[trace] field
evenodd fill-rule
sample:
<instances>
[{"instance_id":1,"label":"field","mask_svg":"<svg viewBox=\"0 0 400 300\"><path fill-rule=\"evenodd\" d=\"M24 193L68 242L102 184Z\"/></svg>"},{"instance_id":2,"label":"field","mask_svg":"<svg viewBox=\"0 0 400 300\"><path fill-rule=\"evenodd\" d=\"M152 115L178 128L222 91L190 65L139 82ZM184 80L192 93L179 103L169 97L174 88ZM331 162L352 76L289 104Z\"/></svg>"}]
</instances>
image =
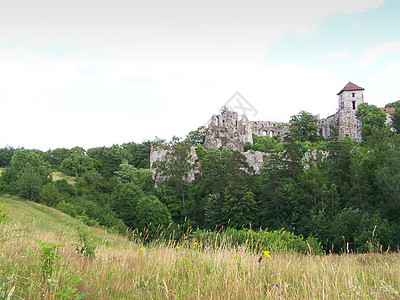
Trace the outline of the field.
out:
<instances>
[{"instance_id":1,"label":"field","mask_svg":"<svg viewBox=\"0 0 400 300\"><path fill-rule=\"evenodd\" d=\"M32 202L9 198L0 198L0 205L5 206L8 217L0 210L0 299L79 299L86 297L93 299L361 299L400 299L400 253L382 254L305 255L293 253L271 253L269 258L263 253L252 253L244 247L233 247L224 245L217 247L186 241L177 244L173 242L145 245L128 241L126 238L108 233L102 229L88 228L80 222L53 209Z\"/></svg>"}]
</instances>

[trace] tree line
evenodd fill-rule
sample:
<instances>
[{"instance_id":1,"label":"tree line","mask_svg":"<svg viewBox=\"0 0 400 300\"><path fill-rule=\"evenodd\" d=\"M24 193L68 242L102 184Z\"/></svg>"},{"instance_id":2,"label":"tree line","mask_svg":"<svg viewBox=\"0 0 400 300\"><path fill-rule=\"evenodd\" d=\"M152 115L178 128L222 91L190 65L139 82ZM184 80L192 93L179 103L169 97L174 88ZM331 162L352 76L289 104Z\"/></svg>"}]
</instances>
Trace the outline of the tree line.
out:
<instances>
[{"instance_id":1,"label":"tree line","mask_svg":"<svg viewBox=\"0 0 400 300\"><path fill-rule=\"evenodd\" d=\"M204 150L205 127L190 132L183 140L175 138L169 143L170 149L164 161L155 164L156 172L165 179L154 185L149 169L149 157L150 145L161 146L167 142L159 139L138 144L133 142L110 147L59 149L44 151L8 148L0 149L0 193L6 193L49 205L91 224L104 226L122 232L129 228L144 231L150 236L155 236L160 227L166 228L191 227L199 230L216 231L229 228L239 230L244 228L278 230L283 228L300 236L316 238L326 251L338 252L345 248L355 251L368 251L372 247L393 250L400 246L400 142L399 125L400 100L387 105L397 108L393 117L393 125L386 124L386 115L377 107L365 103L359 106L357 116L362 122L363 143L358 143L347 138L339 140L334 133L327 141L318 135L317 120L309 113L303 112L291 117L291 131L282 141L276 138L253 136L254 143L245 148L265 152L267 157L261 170L257 173L250 167L242 153L225 148ZM196 146L201 175L192 182L186 176L197 166L190 156L191 146ZM55 170L71 177L53 180Z\"/></svg>"}]
</instances>

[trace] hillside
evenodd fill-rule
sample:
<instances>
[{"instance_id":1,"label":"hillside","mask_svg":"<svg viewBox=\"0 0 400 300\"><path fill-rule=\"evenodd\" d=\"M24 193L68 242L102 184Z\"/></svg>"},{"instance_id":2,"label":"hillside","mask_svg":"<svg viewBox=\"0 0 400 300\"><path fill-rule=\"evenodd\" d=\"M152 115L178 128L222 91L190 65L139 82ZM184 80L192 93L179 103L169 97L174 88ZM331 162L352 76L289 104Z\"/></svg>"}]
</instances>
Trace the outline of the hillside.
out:
<instances>
[{"instance_id":1,"label":"hillside","mask_svg":"<svg viewBox=\"0 0 400 300\"><path fill-rule=\"evenodd\" d=\"M2 197L0 203L7 208L8 220L4 220L4 211L0 213L0 292L0 299L79 299L86 297L93 299L249 299L318 299L322 298L337 299L394 299L399 297L400 285L400 253L382 254L352 254L319 256L315 255L283 254L255 253L247 250L245 246L237 247L224 244L214 247L200 243L185 241L178 243L156 243L145 246L128 241L122 237L109 234L102 230L87 227L80 222L51 208L31 202ZM88 252L94 249L94 255L88 257L82 250L86 244ZM78 237L77 225L81 227L81 238ZM34 240L42 240L41 245Z\"/></svg>"}]
</instances>

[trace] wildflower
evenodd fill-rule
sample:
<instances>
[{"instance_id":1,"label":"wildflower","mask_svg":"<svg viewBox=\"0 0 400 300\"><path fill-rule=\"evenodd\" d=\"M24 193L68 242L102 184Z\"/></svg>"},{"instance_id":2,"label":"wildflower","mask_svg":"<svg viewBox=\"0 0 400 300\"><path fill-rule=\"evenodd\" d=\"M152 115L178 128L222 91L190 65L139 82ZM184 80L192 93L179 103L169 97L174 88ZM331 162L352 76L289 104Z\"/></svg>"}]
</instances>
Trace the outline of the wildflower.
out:
<instances>
[{"instance_id":1,"label":"wildflower","mask_svg":"<svg viewBox=\"0 0 400 300\"><path fill-rule=\"evenodd\" d=\"M192 261L190 262L193 264L196 262Z\"/></svg>"},{"instance_id":2,"label":"wildflower","mask_svg":"<svg viewBox=\"0 0 400 300\"><path fill-rule=\"evenodd\" d=\"M275 286L275 283L272 283L272 286Z\"/></svg>"},{"instance_id":3,"label":"wildflower","mask_svg":"<svg viewBox=\"0 0 400 300\"><path fill-rule=\"evenodd\" d=\"M198 246L198 243L196 242L194 242L194 246Z\"/></svg>"},{"instance_id":4,"label":"wildflower","mask_svg":"<svg viewBox=\"0 0 400 300\"><path fill-rule=\"evenodd\" d=\"M140 251L145 251L145 249L144 248L140 248Z\"/></svg>"},{"instance_id":5,"label":"wildflower","mask_svg":"<svg viewBox=\"0 0 400 300\"><path fill-rule=\"evenodd\" d=\"M176 246L176 249L180 249L180 247L178 246Z\"/></svg>"},{"instance_id":6,"label":"wildflower","mask_svg":"<svg viewBox=\"0 0 400 300\"><path fill-rule=\"evenodd\" d=\"M263 251L264 256L267 256L265 257L270 258L270 251Z\"/></svg>"}]
</instances>

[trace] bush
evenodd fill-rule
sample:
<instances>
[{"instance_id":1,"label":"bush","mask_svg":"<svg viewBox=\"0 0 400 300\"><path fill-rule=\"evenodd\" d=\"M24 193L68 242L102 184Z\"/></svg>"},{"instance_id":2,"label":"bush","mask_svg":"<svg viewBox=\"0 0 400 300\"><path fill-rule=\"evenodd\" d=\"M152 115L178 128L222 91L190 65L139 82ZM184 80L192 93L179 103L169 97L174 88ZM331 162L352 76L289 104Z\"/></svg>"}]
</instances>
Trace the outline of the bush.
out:
<instances>
[{"instance_id":1,"label":"bush","mask_svg":"<svg viewBox=\"0 0 400 300\"><path fill-rule=\"evenodd\" d=\"M166 228L172 221L171 215L168 210L166 206L162 203L160 201L157 197L153 196L148 196L140 199L137 205L137 227L141 232L146 231L149 238L155 237L160 226Z\"/></svg>"},{"instance_id":2,"label":"bush","mask_svg":"<svg viewBox=\"0 0 400 300\"><path fill-rule=\"evenodd\" d=\"M0 223L2 223L10 220L10 217L9 217L6 209L4 205L0 204Z\"/></svg>"},{"instance_id":3,"label":"bush","mask_svg":"<svg viewBox=\"0 0 400 300\"><path fill-rule=\"evenodd\" d=\"M296 235L283 229L270 232L265 230L255 231L248 229L237 230L230 228L220 232L197 230L191 233L190 238L197 241L207 244L211 246L220 247L224 245L229 246L237 246L244 245L248 247L249 249L257 252L267 250L277 253L297 252L300 253L309 253L322 254L322 248L315 238L310 237L306 240L301 236Z\"/></svg>"},{"instance_id":4,"label":"bush","mask_svg":"<svg viewBox=\"0 0 400 300\"><path fill-rule=\"evenodd\" d=\"M41 191L39 196L40 202L46 204L47 206L56 207L58 203L60 203L62 199L62 197L55 185L53 183L49 183L45 185L44 185Z\"/></svg>"}]
</instances>

